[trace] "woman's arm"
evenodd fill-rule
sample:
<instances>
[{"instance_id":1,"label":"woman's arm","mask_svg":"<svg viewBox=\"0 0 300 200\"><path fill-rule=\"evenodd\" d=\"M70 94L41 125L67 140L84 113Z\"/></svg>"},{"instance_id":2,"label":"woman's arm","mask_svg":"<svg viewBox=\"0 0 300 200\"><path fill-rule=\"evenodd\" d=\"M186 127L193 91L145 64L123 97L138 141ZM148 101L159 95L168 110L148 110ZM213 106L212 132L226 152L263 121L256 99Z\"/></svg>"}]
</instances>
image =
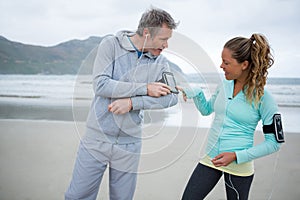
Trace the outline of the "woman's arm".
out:
<instances>
[{"instance_id":1,"label":"woman's arm","mask_svg":"<svg viewBox=\"0 0 300 200\"><path fill-rule=\"evenodd\" d=\"M214 113L214 105L217 95L218 95L220 86L218 86L215 92L211 97L209 100L207 100L202 89L200 88L184 88L178 87L179 90L182 91L185 102L186 100L187 99L193 99L194 103L196 107L200 112L201 114L205 116L210 115L213 111Z\"/></svg>"},{"instance_id":2,"label":"woman's arm","mask_svg":"<svg viewBox=\"0 0 300 200\"><path fill-rule=\"evenodd\" d=\"M276 141L274 133L264 133L264 141L261 143L251 148L240 151L236 151L237 163L242 163L250 161L273 153L279 150L281 145L281 144ZM263 125L267 125L272 124L274 114L278 113L278 109L277 104L272 96L269 92L265 90L264 96L262 97L261 102L259 106L259 111Z\"/></svg>"}]
</instances>

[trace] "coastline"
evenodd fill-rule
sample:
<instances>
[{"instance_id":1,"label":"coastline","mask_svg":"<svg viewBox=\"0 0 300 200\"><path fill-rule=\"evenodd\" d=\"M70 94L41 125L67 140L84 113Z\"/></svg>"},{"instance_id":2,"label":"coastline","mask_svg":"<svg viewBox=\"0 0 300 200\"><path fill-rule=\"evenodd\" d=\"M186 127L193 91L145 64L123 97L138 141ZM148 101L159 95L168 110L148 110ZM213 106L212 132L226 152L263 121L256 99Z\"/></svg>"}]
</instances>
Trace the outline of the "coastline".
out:
<instances>
[{"instance_id":1,"label":"coastline","mask_svg":"<svg viewBox=\"0 0 300 200\"><path fill-rule=\"evenodd\" d=\"M1 131L0 136L0 156L1 160L0 183L0 198L13 200L22 199L30 199L34 200L43 199L47 200L58 199L63 199L63 195L69 183L71 176L78 146L80 139L80 135L77 131L84 131L84 127L85 123L81 122L76 123L69 121L28 120L2 119L0 122ZM168 164L164 164L157 169L139 174L135 198L137 200L141 199L146 200L160 199L169 200L179 199L183 191L187 181L198 161L201 155L205 138L206 128L183 127L179 129L175 127L163 127L160 142L144 141L143 150L149 152L153 150L157 151L154 162L158 163L168 159L170 155L174 155L174 151L179 150L178 158ZM286 133L286 141L279 152L255 161L255 176L250 193L250 199L268 199L271 194L272 200L283 199L295 200L299 198L300 194L298 187L300 176L299 168L300 164L300 149L297 147L300 142L300 133ZM219 199L225 199L224 184L222 178L215 188L206 199L212 200ZM108 174L106 173L102 181L102 184L99 192L98 199L108 199ZM174 137L179 138L180 141L176 143L175 139L170 141L176 144L176 149L162 143ZM150 133L157 132L162 127L149 126L146 131ZM162 145L166 150L166 154L161 154L156 145ZM145 162L143 155L140 163L141 167L146 166L151 162ZM257 132L256 141L260 141L263 137ZM190 141L185 141L181 138L189 138ZM187 149L184 144L189 144Z\"/></svg>"},{"instance_id":2,"label":"coastline","mask_svg":"<svg viewBox=\"0 0 300 200\"><path fill-rule=\"evenodd\" d=\"M0 98L0 119L14 119L37 120L66 121L85 122L89 111L91 100L74 100L70 99L63 101L59 100L37 99L34 100L30 99L15 99L11 100L8 98ZM145 123L161 123L166 120L169 126L199 126L203 128L209 128L212 117L210 116L202 116L196 109L192 101L184 102L181 99L178 104L173 108L166 110L145 111L145 117L144 119ZM300 133L300 127L298 121L300 111L300 107L296 106L279 105L279 111L282 115L284 132ZM261 124L259 123L256 130L261 130ZM198 120L198 123L192 120ZM183 119L188 118L190 119Z\"/></svg>"}]
</instances>

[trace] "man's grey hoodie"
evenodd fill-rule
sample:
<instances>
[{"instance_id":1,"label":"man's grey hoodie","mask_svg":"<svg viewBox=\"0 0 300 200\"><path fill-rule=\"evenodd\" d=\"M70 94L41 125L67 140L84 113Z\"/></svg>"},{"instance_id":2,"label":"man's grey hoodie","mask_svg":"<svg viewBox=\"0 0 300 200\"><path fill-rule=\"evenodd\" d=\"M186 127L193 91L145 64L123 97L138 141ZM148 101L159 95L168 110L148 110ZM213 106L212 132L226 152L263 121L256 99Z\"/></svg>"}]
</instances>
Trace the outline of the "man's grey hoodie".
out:
<instances>
[{"instance_id":1,"label":"man's grey hoodie","mask_svg":"<svg viewBox=\"0 0 300 200\"><path fill-rule=\"evenodd\" d=\"M142 127L144 114L143 110L154 109L161 109L173 106L178 102L177 95L171 93L165 96L158 97L151 97L147 95L147 84L160 81L162 77L162 73L166 71L170 71L167 59L162 55L154 56L149 53L145 53L139 58L136 50L130 41L128 37L136 33L126 31L122 31L113 36L106 36L99 45L95 59L93 71L93 88L95 96L92 102L87 121L86 137L112 143L124 144L137 142L141 141ZM108 105L114 101L122 98L131 98L132 104L132 110L128 113L120 115L112 114L108 109Z\"/></svg>"}]
</instances>

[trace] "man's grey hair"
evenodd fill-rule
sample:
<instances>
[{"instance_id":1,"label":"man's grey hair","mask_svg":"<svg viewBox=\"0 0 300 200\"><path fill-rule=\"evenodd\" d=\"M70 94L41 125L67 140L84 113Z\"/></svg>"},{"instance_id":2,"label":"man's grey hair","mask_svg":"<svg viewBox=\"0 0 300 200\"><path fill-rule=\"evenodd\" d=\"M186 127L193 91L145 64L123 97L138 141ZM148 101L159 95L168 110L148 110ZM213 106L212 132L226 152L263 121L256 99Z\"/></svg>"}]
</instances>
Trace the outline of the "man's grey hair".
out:
<instances>
[{"instance_id":1,"label":"man's grey hair","mask_svg":"<svg viewBox=\"0 0 300 200\"><path fill-rule=\"evenodd\" d=\"M161 9L155 8L151 8L151 9L147 11L144 13L143 14L139 22L138 28L136 32L138 35L142 36L143 34L143 30L146 28L148 28L151 35L153 36L155 35L157 30L162 27L163 23L164 24L169 28L172 29L176 29L179 23L176 23L169 13Z\"/></svg>"}]
</instances>

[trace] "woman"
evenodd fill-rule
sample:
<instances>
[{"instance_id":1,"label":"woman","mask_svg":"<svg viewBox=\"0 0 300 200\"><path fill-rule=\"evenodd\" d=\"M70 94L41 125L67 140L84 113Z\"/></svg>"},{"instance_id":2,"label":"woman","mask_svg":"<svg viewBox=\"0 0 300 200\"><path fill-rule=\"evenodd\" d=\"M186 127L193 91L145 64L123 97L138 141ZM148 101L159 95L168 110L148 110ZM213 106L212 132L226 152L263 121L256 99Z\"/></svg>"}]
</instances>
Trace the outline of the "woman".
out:
<instances>
[{"instance_id":1,"label":"woman","mask_svg":"<svg viewBox=\"0 0 300 200\"><path fill-rule=\"evenodd\" d=\"M225 44L222 53L222 62L221 67L225 73L225 79L208 101L206 99L201 89L196 92L192 90L179 88L183 93L184 100L192 98L198 110L204 115L208 115L214 112L215 116L209 132L208 143L206 149L206 154L200 161L196 167L185 189L182 200L204 199L209 192L213 189L223 174L225 179L226 191L227 199L248 199L249 192L254 174L253 160L260 157L270 154L279 150L281 141L277 141L273 123L274 119L281 123L277 105L270 93L263 87L265 86L269 67L271 67L274 61L270 51L270 47L265 37L259 34L253 34L250 39L241 37L237 37L230 40ZM264 126L264 141L257 145L253 146L255 128L261 119ZM278 131L283 135L282 129L278 126Z\"/></svg>"}]
</instances>

